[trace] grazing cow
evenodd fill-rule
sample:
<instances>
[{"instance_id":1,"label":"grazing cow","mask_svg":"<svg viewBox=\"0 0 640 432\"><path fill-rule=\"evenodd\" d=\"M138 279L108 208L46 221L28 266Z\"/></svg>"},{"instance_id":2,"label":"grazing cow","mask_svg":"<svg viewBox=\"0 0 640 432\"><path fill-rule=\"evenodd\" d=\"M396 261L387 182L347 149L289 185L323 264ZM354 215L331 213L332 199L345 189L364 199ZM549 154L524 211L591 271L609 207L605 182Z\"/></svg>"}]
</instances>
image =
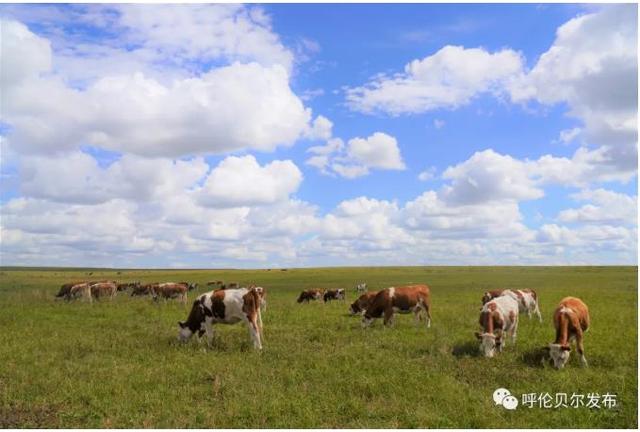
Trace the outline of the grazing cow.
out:
<instances>
[{"instance_id":1,"label":"grazing cow","mask_svg":"<svg viewBox=\"0 0 640 432\"><path fill-rule=\"evenodd\" d=\"M312 300L319 300L322 298L324 291L320 289L311 289L303 291L302 291L297 300L298 304L304 302L308 303Z\"/></svg>"},{"instance_id":2,"label":"grazing cow","mask_svg":"<svg viewBox=\"0 0 640 432\"><path fill-rule=\"evenodd\" d=\"M518 302L510 296L501 296L487 302L483 307L480 315L479 322L483 329L483 333L475 332L476 337L480 340L480 351L485 357L492 358L495 354L497 349L500 353L506 343L505 332L511 336L514 345L516 341L519 310Z\"/></svg>"},{"instance_id":3,"label":"grazing cow","mask_svg":"<svg viewBox=\"0 0 640 432\"><path fill-rule=\"evenodd\" d=\"M556 331L556 335L555 342L548 346L550 356L553 363L556 368L560 369L564 367L568 361L570 356L570 342L574 340L579 354L582 365L586 367L588 364L584 354L583 335L588 329L590 324L590 318L588 308L585 303L578 298L574 297L567 297L561 300L554 313L554 324Z\"/></svg>"},{"instance_id":4,"label":"grazing cow","mask_svg":"<svg viewBox=\"0 0 640 432\"><path fill-rule=\"evenodd\" d=\"M394 313L408 313L413 312L417 323L421 320L421 312L426 313L426 319L427 329L431 324L430 288L426 285L407 285L409 286L392 287L380 290L370 302L368 307L363 314L362 326L367 327L371 325L375 319L384 316L383 322L385 326L393 323Z\"/></svg>"},{"instance_id":5,"label":"grazing cow","mask_svg":"<svg viewBox=\"0 0 640 432\"><path fill-rule=\"evenodd\" d=\"M58 298L64 298L68 300L69 300L69 293L71 289L73 286L81 284L86 283L86 281L75 281L77 282L67 283L62 285L59 291L56 295L55 297Z\"/></svg>"},{"instance_id":6,"label":"grazing cow","mask_svg":"<svg viewBox=\"0 0 640 432\"><path fill-rule=\"evenodd\" d=\"M184 282L180 282L178 283L187 286L189 292L190 291L198 288L198 283Z\"/></svg>"},{"instance_id":7,"label":"grazing cow","mask_svg":"<svg viewBox=\"0 0 640 432\"><path fill-rule=\"evenodd\" d=\"M334 290L328 290L325 292L323 296L323 300L325 303L331 300L345 300L345 290L343 289L338 289Z\"/></svg>"},{"instance_id":8,"label":"grazing cow","mask_svg":"<svg viewBox=\"0 0 640 432\"><path fill-rule=\"evenodd\" d=\"M125 291L130 288L136 289L135 288L140 286L140 282L138 281L134 281L136 282L122 283L117 284L117 291Z\"/></svg>"},{"instance_id":9,"label":"grazing cow","mask_svg":"<svg viewBox=\"0 0 640 432\"><path fill-rule=\"evenodd\" d=\"M142 296L151 294L151 291L152 287L157 287L158 283L152 283L154 284L149 284L134 286L132 292L131 291L131 296Z\"/></svg>"},{"instance_id":10,"label":"grazing cow","mask_svg":"<svg viewBox=\"0 0 640 432\"><path fill-rule=\"evenodd\" d=\"M97 282L99 283L94 283L90 285L90 291L92 297L98 300L102 297L108 297L112 300L116 296L117 292L117 284L114 282Z\"/></svg>"},{"instance_id":11,"label":"grazing cow","mask_svg":"<svg viewBox=\"0 0 640 432\"><path fill-rule=\"evenodd\" d=\"M239 283L237 282L232 282L227 285L221 285L225 288L223 289L235 289L239 288Z\"/></svg>"},{"instance_id":12,"label":"grazing cow","mask_svg":"<svg viewBox=\"0 0 640 432\"><path fill-rule=\"evenodd\" d=\"M356 286L356 291L359 293L363 293L367 291L367 284L365 283L358 283Z\"/></svg>"},{"instance_id":13,"label":"grazing cow","mask_svg":"<svg viewBox=\"0 0 640 432\"><path fill-rule=\"evenodd\" d=\"M188 285L181 283L176 283L169 282L165 283L161 283L156 285L151 285L150 292L154 300L157 301L161 297L165 299L179 298L182 303L186 304L187 301Z\"/></svg>"},{"instance_id":14,"label":"grazing cow","mask_svg":"<svg viewBox=\"0 0 640 432\"><path fill-rule=\"evenodd\" d=\"M67 300L70 300L82 297L86 299L92 304L92 298L90 284L85 282L84 283L80 283L72 286L69 290L66 297Z\"/></svg>"},{"instance_id":15,"label":"grazing cow","mask_svg":"<svg viewBox=\"0 0 640 432\"><path fill-rule=\"evenodd\" d=\"M350 312L353 316L359 313L363 313L368 308L369 304L372 300L377 294L377 292L367 292L363 294L350 305Z\"/></svg>"},{"instance_id":16,"label":"grazing cow","mask_svg":"<svg viewBox=\"0 0 640 432\"><path fill-rule=\"evenodd\" d=\"M178 337L179 341L186 342L195 332L200 336L206 333L207 341L210 345L213 338L212 324L220 323L227 324L233 324L243 320L248 326L253 344L256 349L262 349L262 324L260 308L261 299L260 295L256 289L241 288L237 289L218 290L205 293L199 296L194 302L187 320L179 323L180 329Z\"/></svg>"},{"instance_id":17,"label":"grazing cow","mask_svg":"<svg viewBox=\"0 0 640 432\"><path fill-rule=\"evenodd\" d=\"M482 300L484 305L493 298L505 295L509 295L517 301L519 306L519 313L526 313L531 320L532 314L536 314L540 322L542 322L542 318L540 313L537 294L534 290L528 289L523 289L521 290L498 290L488 291L484 293Z\"/></svg>"}]
</instances>

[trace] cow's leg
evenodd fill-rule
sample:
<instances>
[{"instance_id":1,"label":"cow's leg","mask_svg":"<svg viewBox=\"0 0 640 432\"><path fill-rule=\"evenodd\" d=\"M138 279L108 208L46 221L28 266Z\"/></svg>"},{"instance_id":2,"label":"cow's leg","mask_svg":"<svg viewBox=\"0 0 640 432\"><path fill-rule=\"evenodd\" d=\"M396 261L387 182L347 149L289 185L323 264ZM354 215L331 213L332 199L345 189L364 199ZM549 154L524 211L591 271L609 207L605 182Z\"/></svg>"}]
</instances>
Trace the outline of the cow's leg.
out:
<instances>
[{"instance_id":1,"label":"cow's leg","mask_svg":"<svg viewBox=\"0 0 640 432\"><path fill-rule=\"evenodd\" d=\"M518 315L516 315L516 317L513 323L512 322L511 337L513 345L517 344L516 343L517 335L518 319Z\"/></svg>"},{"instance_id":2,"label":"cow's leg","mask_svg":"<svg viewBox=\"0 0 640 432\"><path fill-rule=\"evenodd\" d=\"M208 347L210 348L212 344L214 334L213 333L212 323L207 320L205 320L205 333Z\"/></svg>"},{"instance_id":3,"label":"cow's leg","mask_svg":"<svg viewBox=\"0 0 640 432\"><path fill-rule=\"evenodd\" d=\"M583 334L582 330L578 327L576 334L576 345L577 351L580 356L580 360L582 364L584 367L588 367L588 363L584 354L583 338Z\"/></svg>"},{"instance_id":4,"label":"cow's leg","mask_svg":"<svg viewBox=\"0 0 640 432\"><path fill-rule=\"evenodd\" d=\"M389 326L393 325L393 321L394 315L392 307L385 308L384 315L383 323L385 326Z\"/></svg>"},{"instance_id":5,"label":"cow's leg","mask_svg":"<svg viewBox=\"0 0 640 432\"><path fill-rule=\"evenodd\" d=\"M426 327L429 328L431 327L431 321L430 306L428 302L424 301L423 300L423 305L426 316Z\"/></svg>"},{"instance_id":6,"label":"cow's leg","mask_svg":"<svg viewBox=\"0 0 640 432\"><path fill-rule=\"evenodd\" d=\"M262 350L262 345L260 335L260 330L257 323L257 318L254 314L251 318L247 317L247 325L248 325L252 341L255 349Z\"/></svg>"},{"instance_id":7,"label":"cow's leg","mask_svg":"<svg viewBox=\"0 0 640 432\"><path fill-rule=\"evenodd\" d=\"M538 316L539 322L542 322L541 312L540 312L538 303L536 300L535 305L535 309L534 311L537 316Z\"/></svg>"}]
</instances>

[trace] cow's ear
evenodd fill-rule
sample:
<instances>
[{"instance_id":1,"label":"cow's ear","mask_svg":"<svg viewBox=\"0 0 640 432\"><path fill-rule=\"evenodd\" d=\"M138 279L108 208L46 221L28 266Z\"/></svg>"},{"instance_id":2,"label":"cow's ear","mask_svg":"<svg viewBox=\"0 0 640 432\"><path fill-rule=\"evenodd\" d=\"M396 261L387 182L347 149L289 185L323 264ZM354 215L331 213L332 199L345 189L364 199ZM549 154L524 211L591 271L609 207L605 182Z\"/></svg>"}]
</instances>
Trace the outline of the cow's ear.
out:
<instances>
[{"instance_id":1,"label":"cow's ear","mask_svg":"<svg viewBox=\"0 0 640 432\"><path fill-rule=\"evenodd\" d=\"M482 337L481 333L480 333L476 331L475 333L474 333L477 339L482 339Z\"/></svg>"},{"instance_id":2,"label":"cow's ear","mask_svg":"<svg viewBox=\"0 0 640 432\"><path fill-rule=\"evenodd\" d=\"M570 346L561 346L561 350L564 351L570 351L571 347L570 349Z\"/></svg>"},{"instance_id":3,"label":"cow's ear","mask_svg":"<svg viewBox=\"0 0 640 432\"><path fill-rule=\"evenodd\" d=\"M178 322L178 323L181 328L184 328L185 327L185 323L181 321Z\"/></svg>"}]
</instances>

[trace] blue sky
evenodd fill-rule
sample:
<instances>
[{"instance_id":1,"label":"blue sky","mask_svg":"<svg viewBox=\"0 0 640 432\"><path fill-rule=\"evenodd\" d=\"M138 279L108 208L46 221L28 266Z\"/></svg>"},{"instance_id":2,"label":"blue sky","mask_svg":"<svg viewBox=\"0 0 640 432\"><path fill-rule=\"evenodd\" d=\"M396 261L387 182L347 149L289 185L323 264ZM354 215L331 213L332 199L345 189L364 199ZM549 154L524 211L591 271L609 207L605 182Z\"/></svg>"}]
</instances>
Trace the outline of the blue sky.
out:
<instances>
[{"instance_id":1,"label":"blue sky","mask_svg":"<svg viewBox=\"0 0 640 432\"><path fill-rule=\"evenodd\" d=\"M637 5L433 4L267 4L263 5L2 5L2 66L7 72L3 83L1 224L3 264L165 267L253 267L382 264L628 264L637 263Z\"/></svg>"}]
</instances>

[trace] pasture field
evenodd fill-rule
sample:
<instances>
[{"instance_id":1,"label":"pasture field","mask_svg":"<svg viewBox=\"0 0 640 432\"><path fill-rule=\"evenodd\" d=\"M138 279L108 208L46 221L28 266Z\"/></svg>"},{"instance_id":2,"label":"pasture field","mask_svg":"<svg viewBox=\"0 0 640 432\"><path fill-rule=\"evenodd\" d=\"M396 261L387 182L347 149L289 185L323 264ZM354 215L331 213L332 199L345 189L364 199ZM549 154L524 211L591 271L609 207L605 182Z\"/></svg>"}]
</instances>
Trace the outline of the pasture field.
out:
<instances>
[{"instance_id":1,"label":"pasture field","mask_svg":"<svg viewBox=\"0 0 640 432\"><path fill-rule=\"evenodd\" d=\"M53 297L62 283L85 278L86 270L0 268L0 427L125 428L531 428L637 428L637 267L377 267L270 270L121 270L93 270L92 279L112 278L121 281L196 281L201 286L190 293L187 307L175 301L153 303L149 297L133 297L120 292L116 300L93 303L56 301ZM177 344L177 321L185 319L195 295L209 290L204 284L215 279L262 285L268 289L268 309L263 315L265 330L264 351L254 352L244 325L217 326L213 350L194 340L185 345ZM521 317L516 348L510 345L494 359L478 358L476 338L481 295L486 289L505 288L534 288L539 294L544 323ZM362 330L359 317L347 316L348 304L356 297L353 287L357 281L367 281L370 290L408 283L428 283L432 289L433 327L415 327L412 316L397 316L395 327L384 329L380 319L370 329ZM566 368L559 371L540 364L540 348L553 341L552 311L560 299L568 295L580 296L590 308L592 326L585 336L585 353L591 367L581 368L575 352ZM618 405L612 409L519 407L511 412L493 403L492 392L503 386L519 398L522 393L616 393ZM347 287L347 302L296 304L301 289Z\"/></svg>"}]
</instances>

